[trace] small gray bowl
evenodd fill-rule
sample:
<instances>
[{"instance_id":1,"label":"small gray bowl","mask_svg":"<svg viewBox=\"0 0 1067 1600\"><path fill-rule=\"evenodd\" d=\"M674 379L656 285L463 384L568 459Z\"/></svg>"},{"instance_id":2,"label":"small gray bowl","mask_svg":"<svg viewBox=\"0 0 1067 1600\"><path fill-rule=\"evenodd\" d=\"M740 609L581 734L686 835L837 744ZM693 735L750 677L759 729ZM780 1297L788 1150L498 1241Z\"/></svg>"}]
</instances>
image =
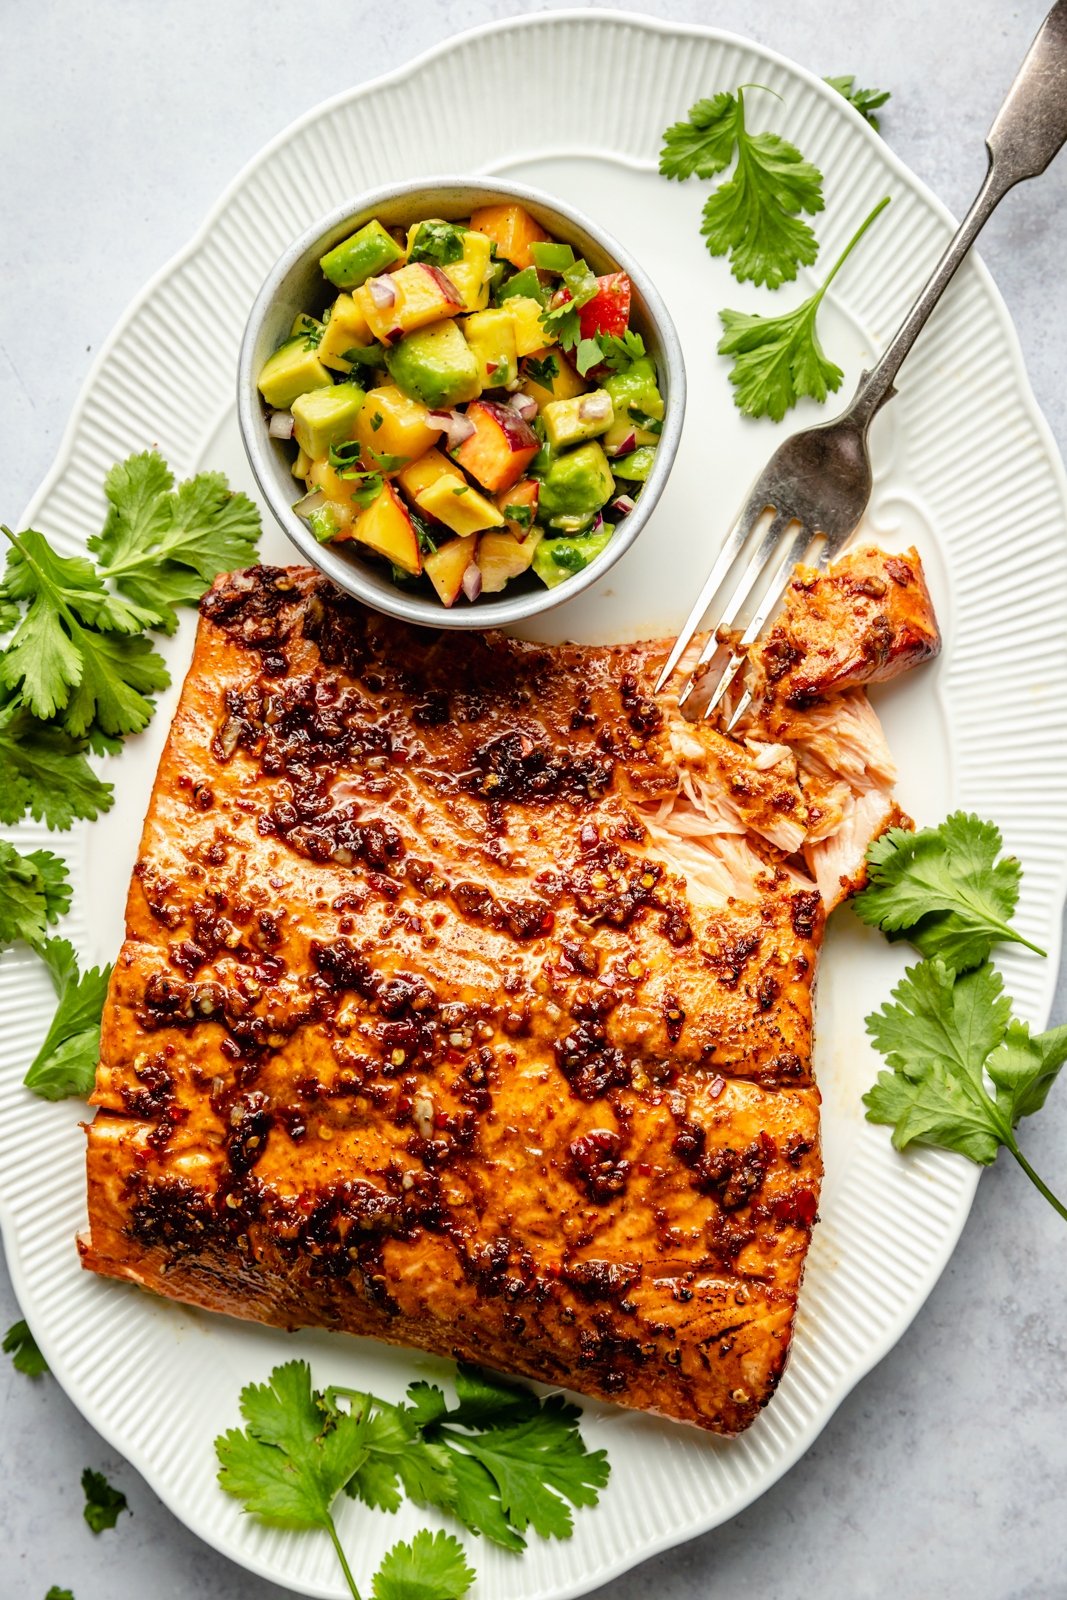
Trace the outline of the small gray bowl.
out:
<instances>
[{"instance_id":1,"label":"small gray bowl","mask_svg":"<svg viewBox=\"0 0 1067 1600\"><path fill-rule=\"evenodd\" d=\"M340 587L373 608L412 623L440 628L479 629L515 624L572 599L603 576L637 539L661 494L677 453L685 407L686 383L680 341L662 299L645 272L615 240L579 212L534 189L493 179L441 176L379 189L348 201L311 226L281 255L267 276L251 310L241 346L238 371L238 419L244 447L257 482L276 519L308 563L317 566ZM429 215L460 220L482 205L512 201L519 201L553 236L573 247L598 274L623 269L632 283L631 321L656 360L666 411L654 465L632 512L623 519L605 549L589 566L554 588L545 587L530 573L512 581L504 592L447 609L434 596L404 592L374 558L361 555L356 541L323 546L292 508L301 490L291 474L291 446L268 436L266 411L255 382L266 359L286 336L299 311L319 312L335 293L319 270L319 257L375 215L386 225L404 225Z\"/></svg>"}]
</instances>

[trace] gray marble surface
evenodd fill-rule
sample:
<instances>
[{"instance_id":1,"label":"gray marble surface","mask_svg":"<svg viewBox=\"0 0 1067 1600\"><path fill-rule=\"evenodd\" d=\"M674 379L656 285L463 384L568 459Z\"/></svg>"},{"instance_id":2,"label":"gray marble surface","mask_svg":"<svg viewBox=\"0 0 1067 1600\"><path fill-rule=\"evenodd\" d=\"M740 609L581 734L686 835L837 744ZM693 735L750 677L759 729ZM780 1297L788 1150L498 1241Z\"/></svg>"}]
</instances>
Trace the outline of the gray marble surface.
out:
<instances>
[{"instance_id":1,"label":"gray marble surface","mask_svg":"<svg viewBox=\"0 0 1067 1600\"><path fill-rule=\"evenodd\" d=\"M2 0L0 63L0 513L14 521L51 462L90 360L132 295L191 235L223 186L260 145L316 101L389 69L467 27L534 9L511 0L377 0L377 4L260 0ZM612 1600L635 1600L653 1590L666 1600L747 1594L770 1600L960 1597L979 1600L1055 1600L1067 1596L1067 1339L1066 1233L1015 1168L1001 1164L984 1176L966 1232L938 1287L900 1344L845 1403L805 1459L761 1501L724 1528L649 1563L611 1586ZM78 1414L50 1377L31 1383L0 1361L0 1417L6 1470L0 1475L0 1600L41 1600L51 1583L71 1587L78 1600L280 1600L284 1592L234 1567L187 1532ZM980 177L983 133L1045 8L1045 0L836 0L660 0L638 10L745 31L822 73L849 71L895 94L883 126L892 145L957 213ZM1062 446L1067 445L1067 158L1045 180L1010 199L988 229L982 249L1017 322L1035 391ZM127 1492L134 1515L97 1540L82 1522L79 1474L87 1463L103 1468ZM1061 1192L1067 1187L1067 1090L1027 1131L1031 1159ZM18 1315L6 1274L0 1273L0 1330ZM1062 980L1054 1020L1067 1014Z\"/></svg>"}]
</instances>

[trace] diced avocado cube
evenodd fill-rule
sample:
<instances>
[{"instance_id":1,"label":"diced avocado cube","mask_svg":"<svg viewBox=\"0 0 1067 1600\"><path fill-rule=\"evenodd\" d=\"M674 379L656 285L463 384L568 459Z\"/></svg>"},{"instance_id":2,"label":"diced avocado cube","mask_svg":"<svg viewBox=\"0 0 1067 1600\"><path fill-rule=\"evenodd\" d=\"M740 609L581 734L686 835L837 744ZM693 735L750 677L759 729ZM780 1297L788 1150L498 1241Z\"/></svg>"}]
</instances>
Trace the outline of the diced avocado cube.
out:
<instances>
[{"instance_id":1,"label":"diced avocado cube","mask_svg":"<svg viewBox=\"0 0 1067 1600\"><path fill-rule=\"evenodd\" d=\"M483 388L504 387L518 378L518 362L514 321L507 308L495 308L476 312L466 318L464 330L476 360L479 380Z\"/></svg>"},{"instance_id":2,"label":"diced avocado cube","mask_svg":"<svg viewBox=\"0 0 1067 1600\"><path fill-rule=\"evenodd\" d=\"M451 319L410 333L385 352L386 365L393 382L406 394L432 409L448 408L476 397L481 388L476 357L459 326Z\"/></svg>"},{"instance_id":3,"label":"diced avocado cube","mask_svg":"<svg viewBox=\"0 0 1067 1600\"><path fill-rule=\"evenodd\" d=\"M518 297L533 299L543 308L547 303L547 292L541 282L535 267L529 267L513 274L499 285L495 297L499 305L509 298Z\"/></svg>"},{"instance_id":4,"label":"diced avocado cube","mask_svg":"<svg viewBox=\"0 0 1067 1600\"><path fill-rule=\"evenodd\" d=\"M590 442L557 456L552 462L541 484L538 506L538 521L571 532L588 525L614 492L614 480L609 463L599 443Z\"/></svg>"},{"instance_id":5,"label":"diced avocado cube","mask_svg":"<svg viewBox=\"0 0 1067 1600\"><path fill-rule=\"evenodd\" d=\"M378 220L374 219L335 247L320 259L320 267L327 279L341 289L350 290L361 285L369 278L380 273L403 257L403 251Z\"/></svg>"},{"instance_id":6,"label":"diced avocado cube","mask_svg":"<svg viewBox=\"0 0 1067 1600\"><path fill-rule=\"evenodd\" d=\"M342 532L344 524L338 513L338 508L329 501L308 512L306 519L317 541L323 543L329 542Z\"/></svg>"},{"instance_id":7,"label":"diced avocado cube","mask_svg":"<svg viewBox=\"0 0 1067 1600\"><path fill-rule=\"evenodd\" d=\"M310 339L313 345L317 345L321 339L324 331L324 323L304 312L300 312L294 319L290 332L290 337L302 336L306 339Z\"/></svg>"},{"instance_id":8,"label":"diced avocado cube","mask_svg":"<svg viewBox=\"0 0 1067 1600\"><path fill-rule=\"evenodd\" d=\"M580 396L552 401L544 406L541 413L548 441L558 450L599 436L607 432L614 420L614 412L610 396L602 388Z\"/></svg>"},{"instance_id":9,"label":"diced avocado cube","mask_svg":"<svg viewBox=\"0 0 1067 1600\"><path fill-rule=\"evenodd\" d=\"M627 455L614 460L612 466L616 477L632 481L643 482L647 480L655 458L656 451L653 446L642 445Z\"/></svg>"},{"instance_id":10,"label":"diced avocado cube","mask_svg":"<svg viewBox=\"0 0 1067 1600\"><path fill-rule=\"evenodd\" d=\"M417 503L419 508L447 526L457 534L463 536L489 528L503 527L506 521L495 505L471 486L464 484L455 484L442 475L420 493Z\"/></svg>"},{"instance_id":11,"label":"diced avocado cube","mask_svg":"<svg viewBox=\"0 0 1067 1600\"><path fill-rule=\"evenodd\" d=\"M613 529L606 526L599 531L575 537L543 538L535 550L532 564L533 570L547 586L554 587L587 566L600 554L612 537Z\"/></svg>"},{"instance_id":12,"label":"diced avocado cube","mask_svg":"<svg viewBox=\"0 0 1067 1600\"><path fill-rule=\"evenodd\" d=\"M297 397L306 393L332 384L331 375L319 359L315 348L308 348L307 338L302 334L288 340L266 361L259 375L258 387L266 403L274 409L288 409Z\"/></svg>"},{"instance_id":13,"label":"diced avocado cube","mask_svg":"<svg viewBox=\"0 0 1067 1600\"><path fill-rule=\"evenodd\" d=\"M657 443L658 433L640 424L636 417L645 416L658 422L664 417L664 403L657 384L655 364L647 355L634 361L624 371L610 376L605 380L604 387L611 396L615 414L614 421L604 440L609 448L623 444L631 432L637 445Z\"/></svg>"},{"instance_id":14,"label":"diced avocado cube","mask_svg":"<svg viewBox=\"0 0 1067 1600\"><path fill-rule=\"evenodd\" d=\"M331 446L353 439L355 423L365 399L365 391L353 383L340 383L298 396L293 402L294 436L299 447L311 458L327 457Z\"/></svg>"}]
</instances>

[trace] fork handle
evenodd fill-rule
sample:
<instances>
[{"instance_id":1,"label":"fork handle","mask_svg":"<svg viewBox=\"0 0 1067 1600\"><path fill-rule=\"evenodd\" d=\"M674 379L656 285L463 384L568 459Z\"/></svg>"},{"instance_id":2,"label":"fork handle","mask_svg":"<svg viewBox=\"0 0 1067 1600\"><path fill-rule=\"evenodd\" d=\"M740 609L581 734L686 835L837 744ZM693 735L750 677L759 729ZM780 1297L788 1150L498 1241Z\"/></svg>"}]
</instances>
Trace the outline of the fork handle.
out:
<instances>
[{"instance_id":1,"label":"fork handle","mask_svg":"<svg viewBox=\"0 0 1067 1600\"><path fill-rule=\"evenodd\" d=\"M1019 182L1042 173L1067 140L1067 0L1056 0L1035 38L985 141L990 160L985 179L970 209L904 321L875 367L862 375L847 416L864 428L895 391L894 384L899 368L989 216L1007 192Z\"/></svg>"}]
</instances>

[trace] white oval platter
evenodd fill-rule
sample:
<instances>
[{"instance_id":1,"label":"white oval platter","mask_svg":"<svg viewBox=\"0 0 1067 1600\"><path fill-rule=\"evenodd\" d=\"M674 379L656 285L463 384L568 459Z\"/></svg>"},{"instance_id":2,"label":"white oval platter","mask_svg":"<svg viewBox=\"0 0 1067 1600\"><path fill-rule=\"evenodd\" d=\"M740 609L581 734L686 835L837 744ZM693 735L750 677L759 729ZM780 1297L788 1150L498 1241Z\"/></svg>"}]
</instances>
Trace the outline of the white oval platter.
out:
<instances>
[{"instance_id":1,"label":"white oval platter","mask_svg":"<svg viewBox=\"0 0 1067 1600\"><path fill-rule=\"evenodd\" d=\"M319 106L272 142L232 184L189 247L153 280L110 336L80 397L55 466L24 517L74 554L103 519L102 476L113 460L155 443L181 476L211 465L251 492L232 407L236 354L248 308L274 256L315 217L364 189L426 173L433 165L504 174L571 199L624 241L657 280L684 341L690 396L679 459L661 504L636 549L591 593L541 619L540 637L600 640L666 633L676 628L739 499L781 432L738 416L716 347L720 306L779 312L806 296L867 211L885 193L893 202L835 284L824 309L823 342L846 369L842 397L889 335L951 230L948 214L836 93L801 68L741 38L615 12L540 13L464 35L395 73ZM1011 321L984 268L969 261L905 369L898 397L877 422L871 531L891 547L917 542L927 565L947 643L941 660L875 696L900 765L902 804L924 822L960 805L996 819L1027 867L1019 923L1051 958L1007 951L1002 965L1022 1016L1044 1022L1055 978L1067 832L1067 480L1028 386ZM947 1262L971 1204L977 1169L948 1154L893 1154L886 1131L865 1124L859 1097L877 1070L862 1018L886 997L904 958L842 911L832 925L821 970L816 1063L824 1099L827 1178L790 1367L774 1401L745 1436L730 1443L608 1406L585 1406L586 1437L610 1451L613 1477L598 1509L580 1513L570 1542L532 1541L522 1560L471 1539L479 1600L556 1600L586 1592L657 1551L717 1525L757 1497L805 1452L845 1394L900 1337ZM217 1489L212 1438L235 1419L239 1388L297 1352L310 1359L318 1383L349 1381L397 1397L414 1374L443 1369L425 1357L314 1331L290 1335L195 1312L81 1273L73 1242L85 1216L82 1105L41 1103L20 1082L53 1004L43 969L22 950L0 962L0 1218L18 1297L57 1377L79 1408L193 1531L240 1563L303 1594L341 1599L345 1592L327 1539L267 1530ZM782 96L749 96L750 115L790 137L826 174L820 264L775 297L736 283L699 240L700 183L670 184L655 175L660 132L698 97L758 80ZM123 899L160 749L191 647L193 617L165 648L175 679L149 730L109 766L118 802L103 821L54 837L31 825L9 831L25 848L46 841L69 860L76 897L64 929L87 960L109 961L121 943ZM366 1577L388 1545L432 1519L408 1506L392 1519L344 1502L340 1533ZM474 110L491 87L519 83L532 116L493 118L491 148ZM274 528L263 541L264 560L294 558ZM786 426L818 414L805 402Z\"/></svg>"}]
</instances>

